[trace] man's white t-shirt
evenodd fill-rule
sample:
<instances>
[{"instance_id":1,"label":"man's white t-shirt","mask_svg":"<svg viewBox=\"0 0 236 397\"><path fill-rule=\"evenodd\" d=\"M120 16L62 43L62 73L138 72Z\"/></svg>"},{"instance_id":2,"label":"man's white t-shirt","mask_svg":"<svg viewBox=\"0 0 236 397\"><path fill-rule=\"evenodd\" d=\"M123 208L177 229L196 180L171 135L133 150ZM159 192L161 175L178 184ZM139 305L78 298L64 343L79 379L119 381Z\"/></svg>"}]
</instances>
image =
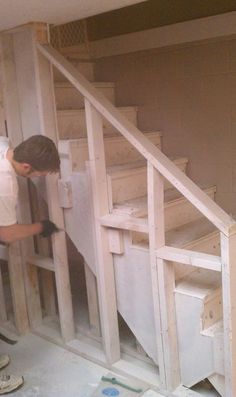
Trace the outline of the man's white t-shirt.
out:
<instances>
[{"instance_id":1,"label":"man's white t-shirt","mask_svg":"<svg viewBox=\"0 0 236 397\"><path fill-rule=\"evenodd\" d=\"M16 208L18 192L18 186L16 174L10 162L7 160L6 155L9 148L9 141L6 137L0 136L0 226L7 226L12 225L17 223Z\"/></svg>"}]
</instances>

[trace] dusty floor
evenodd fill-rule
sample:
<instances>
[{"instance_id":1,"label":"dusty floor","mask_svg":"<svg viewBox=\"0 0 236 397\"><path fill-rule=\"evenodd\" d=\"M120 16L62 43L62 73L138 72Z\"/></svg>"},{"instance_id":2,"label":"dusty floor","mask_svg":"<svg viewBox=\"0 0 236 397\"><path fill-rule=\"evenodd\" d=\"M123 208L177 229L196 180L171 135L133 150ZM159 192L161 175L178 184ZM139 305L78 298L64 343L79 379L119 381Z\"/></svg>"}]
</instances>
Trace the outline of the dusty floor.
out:
<instances>
[{"instance_id":1,"label":"dusty floor","mask_svg":"<svg viewBox=\"0 0 236 397\"><path fill-rule=\"evenodd\" d=\"M23 375L25 380L24 387L9 395L16 397L90 397L95 390L102 376L108 374L108 370L78 356L44 340L32 334L28 335L20 338L17 344L13 346L0 341L0 352L9 354L11 358L11 363L2 372L14 374ZM145 393L145 397L162 397L158 394L150 391Z\"/></svg>"},{"instance_id":2,"label":"dusty floor","mask_svg":"<svg viewBox=\"0 0 236 397\"><path fill-rule=\"evenodd\" d=\"M2 371L5 373L23 375L25 380L24 386L20 389L8 396L21 397L90 397L97 387L102 376L108 374L108 370L81 357L51 343L33 334L27 334L27 336L20 337L18 343L14 345L10 345L0 341L0 353L6 353L10 355L11 361L7 368ZM149 389L142 397L164 397L159 394ZM217 394L210 392L203 392L201 389L197 391L203 396L216 396ZM196 394L189 391L188 397Z\"/></svg>"}]
</instances>

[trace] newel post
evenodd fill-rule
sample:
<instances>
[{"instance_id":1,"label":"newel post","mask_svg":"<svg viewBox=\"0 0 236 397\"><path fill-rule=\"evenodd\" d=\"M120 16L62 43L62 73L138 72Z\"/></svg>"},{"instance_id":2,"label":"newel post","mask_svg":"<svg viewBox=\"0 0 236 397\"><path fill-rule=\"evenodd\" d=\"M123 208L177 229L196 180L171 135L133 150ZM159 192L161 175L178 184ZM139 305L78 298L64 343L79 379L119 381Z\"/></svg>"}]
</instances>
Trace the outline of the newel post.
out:
<instances>
[{"instance_id":1,"label":"newel post","mask_svg":"<svg viewBox=\"0 0 236 397\"><path fill-rule=\"evenodd\" d=\"M109 251L108 231L100 224L100 218L109 213L108 196L105 162L105 157L103 135L102 117L95 108L91 105L89 101L85 100L86 120L88 140L89 156L89 163L91 188L93 197L93 207L95 223L96 253L96 268L101 328L106 357L109 364L116 362L120 357L120 349L116 297L116 293L114 273L113 260L112 254Z\"/></svg>"},{"instance_id":2,"label":"newel post","mask_svg":"<svg viewBox=\"0 0 236 397\"><path fill-rule=\"evenodd\" d=\"M165 245L165 232L164 209L164 178L152 164L148 161L148 212L149 234L150 266L154 310L155 328L158 355L161 386L167 390L174 390L180 383L180 373L178 352L176 324L175 303L174 295L175 279L174 267L172 263L157 257L156 250Z\"/></svg>"},{"instance_id":3,"label":"newel post","mask_svg":"<svg viewBox=\"0 0 236 397\"><path fill-rule=\"evenodd\" d=\"M236 234L235 232L226 236L221 232L221 244L222 266L222 283L223 305L224 338L224 355L225 377L225 396L230 397L236 397Z\"/></svg>"}]
</instances>

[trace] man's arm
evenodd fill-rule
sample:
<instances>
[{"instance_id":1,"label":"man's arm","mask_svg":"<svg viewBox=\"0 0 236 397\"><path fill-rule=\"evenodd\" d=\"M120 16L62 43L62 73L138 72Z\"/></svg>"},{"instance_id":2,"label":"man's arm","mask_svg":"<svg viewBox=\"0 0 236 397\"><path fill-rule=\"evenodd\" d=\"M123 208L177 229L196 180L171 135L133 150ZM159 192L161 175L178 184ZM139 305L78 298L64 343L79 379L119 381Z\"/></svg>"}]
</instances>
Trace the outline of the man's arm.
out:
<instances>
[{"instance_id":1,"label":"man's arm","mask_svg":"<svg viewBox=\"0 0 236 397\"><path fill-rule=\"evenodd\" d=\"M43 230L43 225L40 221L36 223L30 224L16 224L8 226L0 226L0 241L1 241L8 244L34 235L40 234Z\"/></svg>"}]
</instances>

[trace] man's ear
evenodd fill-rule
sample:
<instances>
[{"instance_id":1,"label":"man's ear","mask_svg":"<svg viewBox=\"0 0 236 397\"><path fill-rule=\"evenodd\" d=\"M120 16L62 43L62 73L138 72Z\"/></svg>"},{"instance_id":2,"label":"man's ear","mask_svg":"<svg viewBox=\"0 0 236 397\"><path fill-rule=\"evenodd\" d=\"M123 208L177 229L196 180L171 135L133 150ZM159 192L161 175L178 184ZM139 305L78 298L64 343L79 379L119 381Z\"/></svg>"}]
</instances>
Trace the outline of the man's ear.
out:
<instances>
[{"instance_id":1,"label":"man's ear","mask_svg":"<svg viewBox=\"0 0 236 397\"><path fill-rule=\"evenodd\" d=\"M21 163L21 166L24 173L25 174L27 175L28 174L32 171L32 166L30 164L26 163Z\"/></svg>"}]
</instances>

